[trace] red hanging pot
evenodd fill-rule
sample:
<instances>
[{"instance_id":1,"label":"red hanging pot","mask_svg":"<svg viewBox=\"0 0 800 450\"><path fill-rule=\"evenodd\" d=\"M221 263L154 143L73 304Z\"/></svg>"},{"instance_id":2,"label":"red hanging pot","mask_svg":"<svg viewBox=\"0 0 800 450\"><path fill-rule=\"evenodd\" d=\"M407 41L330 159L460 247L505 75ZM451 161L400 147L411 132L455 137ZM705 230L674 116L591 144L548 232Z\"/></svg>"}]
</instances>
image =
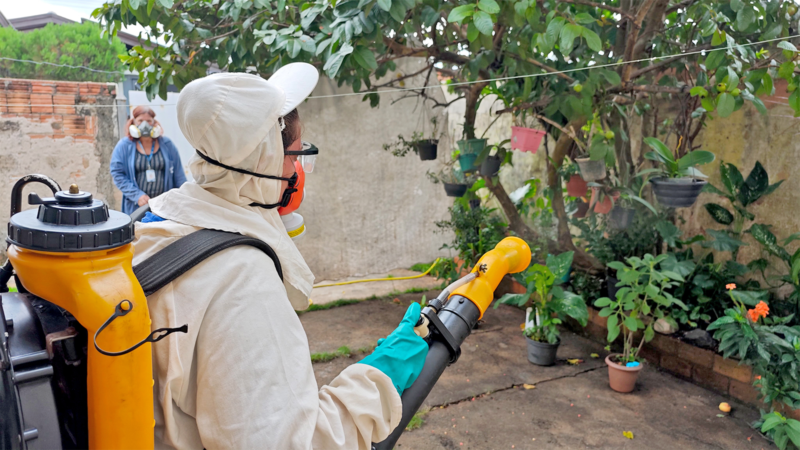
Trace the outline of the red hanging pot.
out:
<instances>
[{"instance_id":1,"label":"red hanging pot","mask_svg":"<svg viewBox=\"0 0 800 450\"><path fill-rule=\"evenodd\" d=\"M572 174L570 178L567 183L567 192L569 196L576 197L581 197L585 196L588 190L588 183L582 179L580 175L576 174Z\"/></svg>"},{"instance_id":2,"label":"red hanging pot","mask_svg":"<svg viewBox=\"0 0 800 450\"><path fill-rule=\"evenodd\" d=\"M531 152L535 154L537 151L545 134L545 131L521 127L512 127L511 142L511 148Z\"/></svg>"},{"instance_id":3,"label":"red hanging pot","mask_svg":"<svg viewBox=\"0 0 800 450\"><path fill-rule=\"evenodd\" d=\"M610 197L608 194L604 195L603 196L602 200L598 200L599 196L599 188L592 188L592 199L591 201L594 205L594 212L600 214L608 214L612 210L615 201L619 199L620 193L618 192L613 192ZM614 202L612 202L612 197L613 195Z\"/></svg>"}]
</instances>

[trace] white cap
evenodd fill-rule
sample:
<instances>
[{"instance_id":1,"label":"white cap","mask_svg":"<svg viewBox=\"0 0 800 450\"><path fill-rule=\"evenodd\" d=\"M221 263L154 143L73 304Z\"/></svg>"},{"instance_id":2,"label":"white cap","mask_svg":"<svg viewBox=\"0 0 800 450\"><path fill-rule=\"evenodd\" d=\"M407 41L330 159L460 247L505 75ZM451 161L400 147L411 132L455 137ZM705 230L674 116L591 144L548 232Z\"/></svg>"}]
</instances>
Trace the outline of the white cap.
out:
<instances>
[{"instance_id":1,"label":"white cap","mask_svg":"<svg viewBox=\"0 0 800 450\"><path fill-rule=\"evenodd\" d=\"M281 118L299 106L311 93L317 84L319 77L318 71L313 65L306 63L299 62L297 63L291 63L282 67L277 71L268 79L269 83L273 84L282 90L285 95L285 102L279 114Z\"/></svg>"}]
</instances>

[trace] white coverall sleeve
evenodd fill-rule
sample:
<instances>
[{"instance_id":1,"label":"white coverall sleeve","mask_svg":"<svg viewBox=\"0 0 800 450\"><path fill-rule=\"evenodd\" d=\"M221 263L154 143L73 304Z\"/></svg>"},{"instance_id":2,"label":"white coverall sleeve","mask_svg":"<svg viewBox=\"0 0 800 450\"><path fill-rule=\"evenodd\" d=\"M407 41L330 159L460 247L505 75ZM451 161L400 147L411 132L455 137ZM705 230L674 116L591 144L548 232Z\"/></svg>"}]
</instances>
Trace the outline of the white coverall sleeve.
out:
<instances>
[{"instance_id":1,"label":"white coverall sleeve","mask_svg":"<svg viewBox=\"0 0 800 450\"><path fill-rule=\"evenodd\" d=\"M196 343L197 385L196 419L203 445L207 450L224 449L369 449L371 444L385 439L399 422L402 412L400 397L387 376L373 367L357 364L347 368L327 386L318 390L312 366L307 338L297 315L291 306L282 283L268 257L256 249L239 248L219 255L224 271L224 283L209 283L212 298L202 322Z\"/></svg>"}]
</instances>

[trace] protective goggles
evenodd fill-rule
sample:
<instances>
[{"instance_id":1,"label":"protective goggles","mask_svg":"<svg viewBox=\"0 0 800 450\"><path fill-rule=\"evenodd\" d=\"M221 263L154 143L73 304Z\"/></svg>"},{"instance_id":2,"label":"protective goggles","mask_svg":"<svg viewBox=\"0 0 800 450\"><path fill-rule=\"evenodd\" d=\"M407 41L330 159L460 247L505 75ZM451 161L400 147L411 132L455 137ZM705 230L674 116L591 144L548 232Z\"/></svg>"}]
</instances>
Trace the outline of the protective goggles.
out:
<instances>
[{"instance_id":1,"label":"protective goggles","mask_svg":"<svg viewBox=\"0 0 800 450\"><path fill-rule=\"evenodd\" d=\"M315 161L319 151L316 146L308 142L302 141L302 150L294 151L284 151L284 156L298 156L298 160L301 164L305 173L312 173L315 166Z\"/></svg>"}]
</instances>

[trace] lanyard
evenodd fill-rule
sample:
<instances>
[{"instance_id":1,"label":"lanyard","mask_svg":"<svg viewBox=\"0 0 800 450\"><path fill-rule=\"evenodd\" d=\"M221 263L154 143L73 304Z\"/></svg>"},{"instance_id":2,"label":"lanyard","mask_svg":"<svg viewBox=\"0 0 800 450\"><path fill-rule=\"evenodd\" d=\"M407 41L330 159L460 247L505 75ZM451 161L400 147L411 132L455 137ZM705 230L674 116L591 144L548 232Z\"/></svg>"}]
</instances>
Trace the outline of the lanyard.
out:
<instances>
[{"instance_id":1,"label":"lanyard","mask_svg":"<svg viewBox=\"0 0 800 450\"><path fill-rule=\"evenodd\" d=\"M155 139L154 139L151 144L151 149L150 153L146 155L147 157L147 169L151 171L152 166L151 165L151 161L153 156L155 143ZM144 148L142 145L142 150L144 150Z\"/></svg>"}]
</instances>

